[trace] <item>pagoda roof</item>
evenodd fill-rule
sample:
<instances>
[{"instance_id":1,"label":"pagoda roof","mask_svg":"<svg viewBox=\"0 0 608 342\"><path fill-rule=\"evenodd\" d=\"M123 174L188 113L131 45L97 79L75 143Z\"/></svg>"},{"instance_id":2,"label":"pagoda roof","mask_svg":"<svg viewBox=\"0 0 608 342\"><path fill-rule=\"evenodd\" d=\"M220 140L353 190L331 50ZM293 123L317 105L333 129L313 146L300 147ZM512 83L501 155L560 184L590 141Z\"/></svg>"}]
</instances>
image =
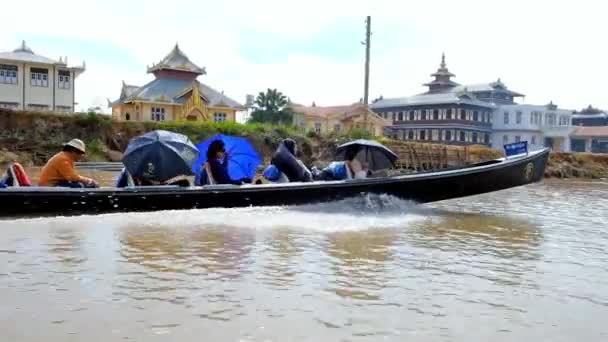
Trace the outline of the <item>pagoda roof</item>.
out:
<instances>
[{"instance_id":1,"label":"pagoda roof","mask_svg":"<svg viewBox=\"0 0 608 342\"><path fill-rule=\"evenodd\" d=\"M187 56L179 47L177 43L174 48L158 63L147 69L149 73L162 70L174 70L179 71L188 72L200 75L206 74L205 68L202 68L193 63Z\"/></svg>"},{"instance_id":2,"label":"pagoda roof","mask_svg":"<svg viewBox=\"0 0 608 342\"><path fill-rule=\"evenodd\" d=\"M123 87L121 91L121 95L119 99L111 103L111 105L122 103L129 103L133 101L160 102L175 104L183 104L186 100L185 95L195 86L199 86L199 92L209 106L226 107L237 109L244 108L241 104L210 87L195 80L178 79L170 78L157 78L143 86L139 87L128 85L123 82Z\"/></svg>"},{"instance_id":3,"label":"pagoda roof","mask_svg":"<svg viewBox=\"0 0 608 342\"><path fill-rule=\"evenodd\" d=\"M478 92L500 92L509 94L515 97L522 97L526 95L513 91L509 90L504 83L503 84L499 77L497 81L493 82L473 84L463 85L458 86L452 89L453 92L467 91L475 93Z\"/></svg>"},{"instance_id":4,"label":"pagoda roof","mask_svg":"<svg viewBox=\"0 0 608 342\"><path fill-rule=\"evenodd\" d=\"M375 109L397 107L418 106L427 105L452 104L466 104L489 108L494 108L493 105L476 99L473 94L462 92L459 93L455 92L446 92L442 93L427 93L406 97L382 99L372 104L370 108Z\"/></svg>"}]
</instances>

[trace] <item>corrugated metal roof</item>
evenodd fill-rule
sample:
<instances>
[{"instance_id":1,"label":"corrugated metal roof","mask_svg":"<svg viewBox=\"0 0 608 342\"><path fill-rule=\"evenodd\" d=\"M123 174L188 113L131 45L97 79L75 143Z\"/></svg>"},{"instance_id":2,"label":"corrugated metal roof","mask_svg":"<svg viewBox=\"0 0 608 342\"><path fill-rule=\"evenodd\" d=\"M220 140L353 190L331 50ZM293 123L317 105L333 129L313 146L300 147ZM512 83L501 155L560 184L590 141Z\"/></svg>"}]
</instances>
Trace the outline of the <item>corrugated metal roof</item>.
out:
<instances>
[{"instance_id":1,"label":"corrugated metal roof","mask_svg":"<svg viewBox=\"0 0 608 342\"><path fill-rule=\"evenodd\" d=\"M184 71L196 73L201 74L205 74L205 69L199 67L195 64L186 56L184 52L180 50L177 44L176 44L172 51L166 56L157 64L151 67L148 71L151 72L164 69L173 70Z\"/></svg>"},{"instance_id":2,"label":"corrugated metal roof","mask_svg":"<svg viewBox=\"0 0 608 342\"><path fill-rule=\"evenodd\" d=\"M182 104L186 100L181 96L192 88L193 81L185 79L161 78L156 79L141 87L123 85L123 93L128 94L123 99L119 98L118 102L128 102L137 99L147 101L153 101ZM244 107L241 104L210 87L197 81L195 81L199 86L199 90L208 102L210 106L226 106L239 109Z\"/></svg>"},{"instance_id":3,"label":"corrugated metal roof","mask_svg":"<svg viewBox=\"0 0 608 342\"><path fill-rule=\"evenodd\" d=\"M385 99L380 100L372 104L370 108L377 109L389 107L408 106L424 105L447 104L466 104L490 108L494 108L494 105L481 101L467 98L462 95L459 95L453 92L449 92L447 93L424 94L408 97Z\"/></svg>"},{"instance_id":4,"label":"corrugated metal roof","mask_svg":"<svg viewBox=\"0 0 608 342\"><path fill-rule=\"evenodd\" d=\"M35 54L27 45L24 40L19 47L14 50L10 52L0 52L0 59L22 62L27 62L45 64L65 64L47 57Z\"/></svg>"}]
</instances>

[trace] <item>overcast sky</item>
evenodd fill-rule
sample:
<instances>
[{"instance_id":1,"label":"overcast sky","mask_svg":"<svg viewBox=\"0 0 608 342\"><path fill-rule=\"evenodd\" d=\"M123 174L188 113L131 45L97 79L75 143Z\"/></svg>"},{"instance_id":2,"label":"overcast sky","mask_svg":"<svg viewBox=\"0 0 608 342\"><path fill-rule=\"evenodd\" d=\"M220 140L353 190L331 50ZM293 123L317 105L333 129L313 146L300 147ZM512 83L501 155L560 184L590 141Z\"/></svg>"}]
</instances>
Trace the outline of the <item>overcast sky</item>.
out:
<instances>
[{"instance_id":1,"label":"overcast sky","mask_svg":"<svg viewBox=\"0 0 608 342\"><path fill-rule=\"evenodd\" d=\"M69 64L79 64L86 59L87 71L76 80L78 109L94 105L106 105L106 98L114 99L119 96L122 79L129 84L143 85L152 79L145 68L166 55L177 42L194 63L206 67L208 74L198 79L242 103L246 94L255 94L267 88L277 88L296 102L304 104L335 105L356 102L363 96L364 28L365 15L372 15L372 50L370 98L409 96L424 91L422 84L430 80L430 74L437 69L442 51L446 53L448 67L456 76L455 81L464 84L493 81L500 77L509 88L526 94L525 103L545 104L551 101L566 109L579 109L589 104L608 109L608 33L607 6L601 1L490 0L429 1L344 1L312 0L292 2L284 0L249 1L156 0L50 1L10 0L11 15L2 16L0 35L0 51L12 50L24 39L35 52L55 59L67 55Z\"/></svg>"}]
</instances>

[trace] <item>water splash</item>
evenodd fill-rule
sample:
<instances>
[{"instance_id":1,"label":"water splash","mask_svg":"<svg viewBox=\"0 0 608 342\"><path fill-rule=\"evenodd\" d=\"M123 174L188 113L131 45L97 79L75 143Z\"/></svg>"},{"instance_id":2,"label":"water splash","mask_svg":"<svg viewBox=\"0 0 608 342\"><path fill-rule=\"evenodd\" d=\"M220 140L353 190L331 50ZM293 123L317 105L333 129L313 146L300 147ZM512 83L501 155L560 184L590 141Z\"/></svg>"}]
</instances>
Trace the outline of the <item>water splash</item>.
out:
<instances>
[{"instance_id":1,"label":"water splash","mask_svg":"<svg viewBox=\"0 0 608 342\"><path fill-rule=\"evenodd\" d=\"M298 206L255 207L241 208L222 208L131 213L119 213L99 215L26 219L15 220L9 225L33 225L76 225L87 227L98 225L120 227L129 226L152 227L176 227L180 229L196 227L217 226L225 226L256 229L285 228L327 231L348 230L360 230L374 228L394 228L406 226L412 222L425 219L430 213L429 209L424 209L412 202L399 199L393 196L368 194L353 198L332 202Z\"/></svg>"}]
</instances>

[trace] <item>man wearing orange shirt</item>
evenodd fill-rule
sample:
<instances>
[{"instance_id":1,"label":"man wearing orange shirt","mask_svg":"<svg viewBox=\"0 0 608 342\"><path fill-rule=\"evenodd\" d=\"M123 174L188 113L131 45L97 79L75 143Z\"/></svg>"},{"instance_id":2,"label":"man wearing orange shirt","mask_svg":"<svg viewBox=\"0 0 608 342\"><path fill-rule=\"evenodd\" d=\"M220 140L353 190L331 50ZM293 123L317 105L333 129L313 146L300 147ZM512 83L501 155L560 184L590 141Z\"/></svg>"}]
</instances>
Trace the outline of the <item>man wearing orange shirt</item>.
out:
<instances>
[{"instance_id":1,"label":"man wearing orange shirt","mask_svg":"<svg viewBox=\"0 0 608 342\"><path fill-rule=\"evenodd\" d=\"M42 169L39 181L39 186L57 186L77 188L89 188L98 187L98 183L92 179L78 175L75 170L74 163L82 159L86 152L84 143L78 139L73 139L65 144L62 151L54 155L45 165Z\"/></svg>"}]
</instances>

